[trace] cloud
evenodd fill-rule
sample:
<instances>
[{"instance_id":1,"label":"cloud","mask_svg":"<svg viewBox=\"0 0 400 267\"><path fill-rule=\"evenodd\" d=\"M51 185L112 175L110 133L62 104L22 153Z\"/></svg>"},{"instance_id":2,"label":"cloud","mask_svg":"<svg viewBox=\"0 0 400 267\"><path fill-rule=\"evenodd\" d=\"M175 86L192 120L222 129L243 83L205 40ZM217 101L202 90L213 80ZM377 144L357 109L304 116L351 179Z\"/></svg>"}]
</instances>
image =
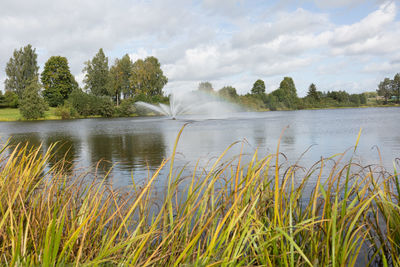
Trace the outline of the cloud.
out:
<instances>
[{"instance_id":1,"label":"cloud","mask_svg":"<svg viewBox=\"0 0 400 267\"><path fill-rule=\"evenodd\" d=\"M332 37L332 44L336 46L347 45L357 42L367 40L370 38L375 38L391 24L394 20L396 16L396 6L394 2L390 2L381 5L379 9L373 12L360 21L351 25L347 25L336 28L333 32Z\"/></svg>"},{"instance_id":2,"label":"cloud","mask_svg":"<svg viewBox=\"0 0 400 267\"><path fill-rule=\"evenodd\" d=\"M178 88L185 90L195 89L200 81L210 80L216 86L233 85L241 94L249 91L255 80L261 78L268 84L275 85L285 76L293 75L298 89L305 90L311 82L341 86L340 81L358 91L368 85L372 87L372 81L379 80L381 73L398 72L400 33L400 23L398 19L398 9L395 1L370 0L369 7L375 10L363 10L360 0L342 1L321 0L316 2L316 7L310 8L310 0L296 2L288 0L281 4L271 4L265 1L213 0L194 1L174 0L124 0L52 1L2 0L0 5L0 65L3 69L14 50L31 43L37 50L41 67L50 56L57 55L66 56L78 81L82 81L83 63L93 57L99 48L103 48L111 64L116 58L128 53L134 60L152 55L158 57L169 80L166 91ZM340 18L331 8L355 6L363 12L363 17L354 23L338 22ZM5 72L0 70L0 81L5 79ZM358 80L357 84L351 82L349 76ZM370 77L374 72L376 79ZM348 14L353 12L350 7Z\"/></svg>"},{"instance_id":3,"label":"cloud","mask_svg":"<svg viewBox=\"0 0 400 267\"><path fill-rule=\"evenodd\" d=\"M299 8L292 13L285 12L279 13L277 20L270 22L261 22L253 24L233 35L232 41L233 47L246 47L251 45L270 42L282 36L300 35L305 34L313 33L329 26L328 16L325 14L314 14L301 8Z\"/></svg>"}]
</instances>

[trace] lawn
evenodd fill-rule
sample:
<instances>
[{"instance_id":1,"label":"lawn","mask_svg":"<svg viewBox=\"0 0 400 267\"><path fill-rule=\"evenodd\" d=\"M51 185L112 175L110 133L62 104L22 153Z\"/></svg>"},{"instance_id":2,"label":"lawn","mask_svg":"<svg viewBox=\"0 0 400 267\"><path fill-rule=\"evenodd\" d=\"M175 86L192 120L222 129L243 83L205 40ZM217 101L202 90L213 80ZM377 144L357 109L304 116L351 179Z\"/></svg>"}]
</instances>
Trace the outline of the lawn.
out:
<instances>
[{"instance_id":1,"label":"lawn","mask_svg":"<svg viewBox=\"0 0 400 267\"><path fill-rule=\"evenodd\" d=\"M13 121L24 120L21 115L18 109L16 108L2 108L4 109L0 109L0 121ZM41 120L53 120L60 119L60 117L55 115L55 108L50 107L48 111L45 112L45 117L40 119Z\"/></svg>"}]
</instances>

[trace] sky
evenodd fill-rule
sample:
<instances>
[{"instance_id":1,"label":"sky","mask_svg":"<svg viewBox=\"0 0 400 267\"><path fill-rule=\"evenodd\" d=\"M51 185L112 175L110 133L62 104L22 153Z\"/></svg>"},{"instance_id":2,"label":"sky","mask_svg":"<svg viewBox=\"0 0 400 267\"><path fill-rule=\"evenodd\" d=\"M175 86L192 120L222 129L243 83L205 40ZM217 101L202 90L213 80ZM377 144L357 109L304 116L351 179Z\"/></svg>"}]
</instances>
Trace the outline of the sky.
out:
<instances>
[{"instance_id":1,"label":"sky","mask_svg":"<svg viewBox=\"0 0 400 267\"><path fill-rule=\"evenodd\" d=\"M71 72L82 86L84 62L93 58L99 48L103 48L110 64L127 53L134 60L152 55L159 59L163 72L170 79L164 89L165 93L196 90L201 81L210 81L216 91L225 86L234 86L241 95L249 92L257 79L263 79L268 93L278 88L281 80L286 76L293 77L299 96L305 96L309 85L314 82L320 91L343 90L354 93L376 90L379 82L400 72L400 1L370 0L285 0L281 1L251 0L153 0L84 0L0 0L0 89L4 91L5 67L14 50L30 44L37 50L40 72L50 56L65 56L69 60Z\"/></svg>"}]
</instances>

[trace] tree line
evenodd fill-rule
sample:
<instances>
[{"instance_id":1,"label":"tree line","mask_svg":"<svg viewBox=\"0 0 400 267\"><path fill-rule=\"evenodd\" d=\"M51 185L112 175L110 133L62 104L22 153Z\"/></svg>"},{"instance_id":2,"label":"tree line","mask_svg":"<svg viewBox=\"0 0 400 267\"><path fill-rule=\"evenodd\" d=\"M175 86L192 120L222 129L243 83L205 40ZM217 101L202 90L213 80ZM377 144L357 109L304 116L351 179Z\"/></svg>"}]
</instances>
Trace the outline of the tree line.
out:
<instances>
[{"instance_id":1,"label":"tree line","mask_svg":"<svg viewBox=\"0 0 400 267\"><path fill-rule=\"evenodd\" d=\"M152 56L133 62L128 54L116 59L110 67L109 61L101 47L92 59L85 62L83 70L84 76L84 87L80 88L70 71L67 58L60 56L52 56L46 61L43 71L39 73L36 50L30 45L19 49L15 49L6 66L5 94L0 91L0 107L18 107L23 117L27 119L36 119L43 116L48 107L57 107L56 114L64 118L94 116L129 116L135 112L133 103L137 101L156 102L168 102L168 97L164 95L162 90L168 81L157 58ZM255 82L249 93L240 96L233 86L226 86L216 91L210 82L200 82L198 90L213 94L251 109L267 110L317 108L366 105L368 96L379 94L385 104L391 101L400 102L400 76L399 72L393 79L385 78L378 86L377 93L350 94L343 90L321 92L314 83L310 85L306 96L302 98L298 97L295 83L291 77L284 77L278 88L270 93L266 93L265 82L260 79Z\"/></svg>"},{"instance_id":2,"label":"tree line","mask_svg":"<svg viewBox=\"0 0 400 267\"><path fill-rule=\"evenodd\" d=\"M377 91L378 95L382 97L384 101L385 104L389 102L391 99L391 101L395 101L400 104L400 73L398 73L394 75L393 79L388 78L384 78L384 80L379 83Z\"/></svg>"},{"instance_id":3,"label":"tree line","mask_svg":"<svg viewBox=\"0 0 400 267\"><path fill-rule=\"evenodd\" d=\"M158 59L152 56L132 62L128 54L117 60L110 67L108 59L101 48L94 57L84 63L84 89L80 88L70 71L67 58L60 56L51 56L44 65L43 71L39 74L36 50L30 45L15 50L6 67L5 94L0 93L0 107L18 107L23 117L27 119L36 119L43 116L48 107L57 107L58 114L64 118L95 115L110 117L115 115L125 116L133 113L133 102L139 100L152 102L157 101L168 101L161 91L168 81L161 68Z\"/></svg>"},{"instance_id":4,"label":"tree line","mask_svg":"<svg viewBox=\"0 0 400 267\"><path fill-rule=\"evenodd\" d=\"M297 90L294 82L291 77L284 77L278 88L270 93L266 93L266 88L264 80L258 79L254 84L249 93L244 95L238 95L235 88L231 86L225 86L219 90L214 91L210 82L201 82L198 89L204 91L212 92L225 99L241 104L242 106L260 110L264 109L275 110L299 109L312 108L337 107L342 107L347 106L354 107L367 104L367 99L370 93L350 94L343 90L337 91L329 91L325 92L319 91L314 83L310 85L306 96L302 98L297 96Z\"/></svg>"}]
</instances>

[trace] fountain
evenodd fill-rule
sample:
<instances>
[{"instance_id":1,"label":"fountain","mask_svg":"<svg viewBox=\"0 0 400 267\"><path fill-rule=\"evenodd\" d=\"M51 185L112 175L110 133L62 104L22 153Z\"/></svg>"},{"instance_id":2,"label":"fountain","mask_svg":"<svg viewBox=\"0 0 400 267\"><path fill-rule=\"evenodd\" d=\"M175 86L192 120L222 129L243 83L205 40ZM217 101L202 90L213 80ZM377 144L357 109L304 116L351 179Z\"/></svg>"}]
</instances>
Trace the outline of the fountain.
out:
<instances>
[{"instance_id":1,"label":"fountain","mask_svg":"<svg viewBox=\"0 0 400 267\"><path fill-rule=\"evenodd\" d=\"M169 99L170 101L169 105L161 103L155 104L151 104L144 102L139 102L135 103L137 108L143 108L154 112L158 114L170 117L172 120L176 120L178 116L187 115L206 115L208 118L225 117L233 112L237 112L239 109L236 105L227 102L217 97L197 91L194 92L177 94L175 93L171 94Z\"/></svg>"}]
</instances>

